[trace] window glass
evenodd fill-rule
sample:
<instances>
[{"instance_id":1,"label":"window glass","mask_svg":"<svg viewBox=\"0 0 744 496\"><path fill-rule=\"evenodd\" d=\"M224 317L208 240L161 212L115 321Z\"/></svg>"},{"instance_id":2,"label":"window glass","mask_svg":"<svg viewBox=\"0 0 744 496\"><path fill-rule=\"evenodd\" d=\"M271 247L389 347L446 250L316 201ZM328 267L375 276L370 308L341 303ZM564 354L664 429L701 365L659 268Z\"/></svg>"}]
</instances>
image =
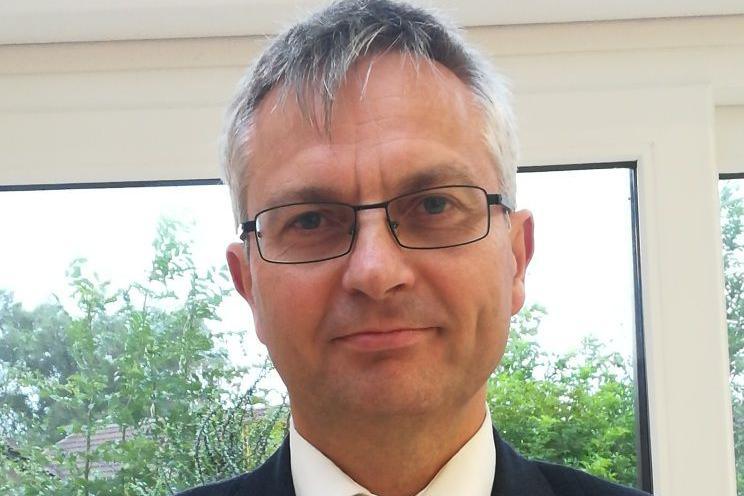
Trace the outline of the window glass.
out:
<instances>
[{"instance_id":1,"label":"window glass","mask_svg":"<svg viewBox=\"0 0 744 496\"><path fill-rule=\"evenodd\" d=\"M0 227L7 241L0 245L0 489L3 494L88 490L95 495L147 489L148 494L161 494L256 467L282 439L286 428L286 392L254 334L250 310L232 288L224 264L224 247L236 238L226 190L219 185L0 192L0 211L15 213L0 217ZM514 321L506 357L489 382L488 399L495 425L510 443L527 456L569 464L627 485L637 485L638 472L635 370L635 317L629 168L525 173L518 176L519 206L534 211L536 226L536 253L527 274L527 304Z\"/></svg>"},{"instance_id":2,"label":"window glass","mask_svg":"<svg viewBox=\"0 0 744 496\"><path fill-rule=\"evenodd\" d=\"M726 300L726 311L729 347L730 373L730 381L733 409L735 450L738 494L744 496L744 235L742 231L744 223L744 179L721 180L719 184L721 210L722 238Z\"/></svg>"},{"instance_id":3,"label":"window glass","mask_svg":"<svg viewBox=\"0 0 744 496\"><path fill-rule=\"evenodd\" d=\"M525 308L513 322L506 358L491 380L491 408L495 424L518 450L529 456L571 465L627 485L640 485L638 467L635 373L636 366L634 284L630 169L587 170L522 173L518 175L518 207L531 209L535 219L535 254L526 276L527 301Z\"/></svg>"},{"instance_id":4,"label":"window glass","mask_svg":"<svg viewBox=\"0 0 744 496\"><path fill-rule=\"evenodd\" d=\"M0 255L0 494L140 494L165 494L255 466L282 439L286 417L280 382L263 360L265 356L253 332L249 308L233 290L224 267L225 246L236 239L226 187L216 185L193 186L81 189L1 192L0 211L14 214L0 216L0 229L4 234ZM268 396L263 388L279 391Z\"/></svg>"}]
</instances>

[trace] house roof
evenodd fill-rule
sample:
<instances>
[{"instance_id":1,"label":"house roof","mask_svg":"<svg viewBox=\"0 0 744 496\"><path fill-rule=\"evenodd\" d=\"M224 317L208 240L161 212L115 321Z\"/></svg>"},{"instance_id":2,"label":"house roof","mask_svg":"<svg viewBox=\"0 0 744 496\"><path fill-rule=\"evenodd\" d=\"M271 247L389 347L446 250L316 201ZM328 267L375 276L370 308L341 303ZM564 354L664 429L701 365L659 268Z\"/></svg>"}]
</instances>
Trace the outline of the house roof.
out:
<instances>
[{"instance_id":1,"label":"house roof","mask_svg":"<svg viewBox=\"0 0 744 496\"><path fill-rule=\"evenodd\" d=\"M106 443L119 441L129 439L136 435L137 431L133 429L128 429L125 434L120 426L114 424L110 424L100 429L91 435L90 442L90 449L94 450ZM86 450L86 435L83 433L74 433L57 442L56 445L63 453L68 454L84 453ZM122 463L103 461L94 459L91 464L90 469L94 477L101 478L109 478L115 476L121 468ZM66 470L58 466L54 466L49 468L54 474L64 479L68 474ZM79 458L77 462L78 467L82 468L85 462L83 458Z\"/></svg>"}]
</instances>

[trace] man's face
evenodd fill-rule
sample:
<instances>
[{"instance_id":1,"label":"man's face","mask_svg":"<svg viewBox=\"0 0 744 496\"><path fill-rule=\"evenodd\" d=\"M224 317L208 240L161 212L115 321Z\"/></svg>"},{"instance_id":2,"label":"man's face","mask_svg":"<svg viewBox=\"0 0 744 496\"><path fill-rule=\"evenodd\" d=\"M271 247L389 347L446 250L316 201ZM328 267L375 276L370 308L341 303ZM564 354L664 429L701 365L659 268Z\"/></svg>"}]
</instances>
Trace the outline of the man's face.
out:
<instances>
[{"instance_id":1,"label":"man's face","mask_svg":"<svg viewBox=\"0 0 744 496\"><path fill-rule=\"evenodd\" d=\"M352 251L344 257L310 264L280 265L261 260L251 235L248 260L240 244L228 248L228 260L236 286L251 305L259 338L266 345L276 367L287 386L294 409L309 409L327 414L416 414L463 404L476 398L504 352L510 316L518 311L524 300L523 276L532 251L532 222L529 212L513 213L511 231L499 206L492 208L491 233L480 242L446 249L410 250L397 245L385 220L384 209L359 211L358 232ZM302 116L292 96L280 102L275 91L268 94L257 115L246 196L251 217L264 208L299 201L334 201L356 204L379 202L416 189L455 184L478 185L493 193L500 192L495 166L482 137L483 118L471 92L445 67L422 64L417 69L401 55L389 54L368 60L350 72L335 101L330 135L317 132Z\"/></svg>"}]
</instances>

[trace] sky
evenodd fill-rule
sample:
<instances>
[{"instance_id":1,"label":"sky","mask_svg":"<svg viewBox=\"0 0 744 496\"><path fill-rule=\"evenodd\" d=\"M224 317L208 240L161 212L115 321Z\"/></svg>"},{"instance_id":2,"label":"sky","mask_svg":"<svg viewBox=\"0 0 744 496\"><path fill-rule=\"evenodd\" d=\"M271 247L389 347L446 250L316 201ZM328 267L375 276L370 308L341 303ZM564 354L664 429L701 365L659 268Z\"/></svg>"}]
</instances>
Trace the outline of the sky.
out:
<instances>
[{"instance_id":1,"label":"sky","mask_svg":"<svg viewBox=\"0 0 744 496\"><path fill-rule=\"evenodd\" d=\"M226 245L238 239L233 226L227 189L222 185L0 192L0 211L13 215L0 215L0 229L4 240L0 245L0 288L11 289L27 310L55 295L69 302L65 272L71 260L85 256L90 267L115 288L124 286L147 273L153 254L152 242L160 215L175 218L194 224L191 232L193 257L199 267L223 266ZM634 330L634 306L629 188L629 169L523 173L518 175L518 207L531 209L535 218L535 254L526 276L527 303L540 303L548 310L539 335L541 345L550 351L563 352L575 348L584 336L593 335L627 357L633 356ZM241 344L229 347L231 358L240 363L253 363L265 355L265 348L255 338L250 310L245 302L235 293L222 304L220 328L241 330L245 337Z\"/></svg>"}]
</instances>

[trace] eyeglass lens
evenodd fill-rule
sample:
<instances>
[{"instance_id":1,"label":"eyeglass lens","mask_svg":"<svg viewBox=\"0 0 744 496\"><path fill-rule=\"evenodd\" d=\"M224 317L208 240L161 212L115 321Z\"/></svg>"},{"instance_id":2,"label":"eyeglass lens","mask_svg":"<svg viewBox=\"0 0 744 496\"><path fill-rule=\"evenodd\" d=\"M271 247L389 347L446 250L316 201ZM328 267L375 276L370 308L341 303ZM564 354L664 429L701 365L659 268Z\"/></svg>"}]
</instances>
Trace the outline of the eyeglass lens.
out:
<instances>
[{"instance_id":1,"label":"eyeglass lens","mask_svg":"<svg viewBox=\"0 0 744 496\"><path fill-rule=\"evenodd\" d=\"M488 204L484 191L474 187L443 187L404 195L389 202L387 210L392 231L400 245L410 248L440 248L467 243L484 237L488 230ZM256 232L261 256L270 261L290 263L297 263L323 260L343 255L349 251L353 242L356 218L355 208L349 205L334 203L305 203L278 207L262 212L256 219Z\"/></svg>"}]
</instances>

